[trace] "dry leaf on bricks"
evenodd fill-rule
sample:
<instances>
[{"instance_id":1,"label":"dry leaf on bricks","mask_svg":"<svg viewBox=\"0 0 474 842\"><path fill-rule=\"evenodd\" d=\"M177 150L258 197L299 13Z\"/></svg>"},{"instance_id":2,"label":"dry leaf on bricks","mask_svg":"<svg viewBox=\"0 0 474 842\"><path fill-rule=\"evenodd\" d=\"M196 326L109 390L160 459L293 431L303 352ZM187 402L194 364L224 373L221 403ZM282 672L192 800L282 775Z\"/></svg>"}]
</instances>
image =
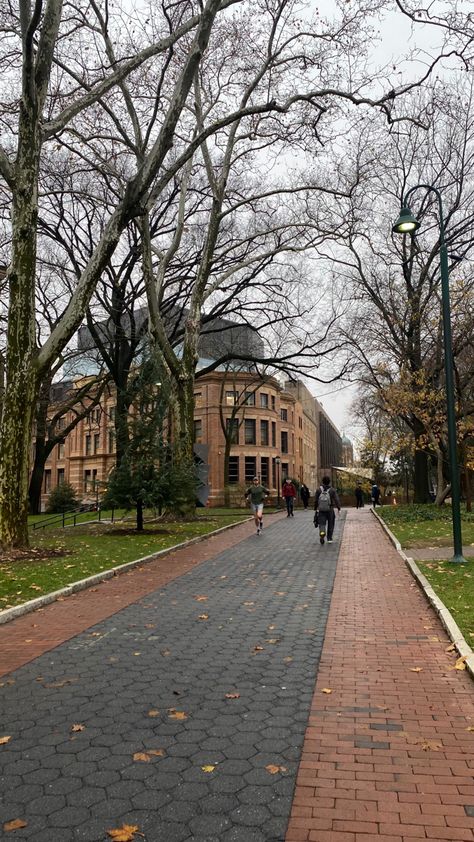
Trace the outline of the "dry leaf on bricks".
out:
<instances>
[{"instance_id":1,"label":"dry leaf on bricks","mask_svg":"<svg viewBox=\"0 0 474 842\"><path fill-rule=\"evenodd\" d=\"M4 737L0 737L0 745L3 745L8 743L12 738L11 736L2 736Z\"/></svg>"},{"instance_id":2,"label":"dry leaf on bricks","mask_svg":"<svg viewBox=\"0 0 474 842\"><path fill-rule=\"evenodd\" d=\"M265 768L268 773L273 775L281 772L285 772L288 771L286 767L278 765L270 764L268 764Z\"/></svg>"},{"instance_id":3,"label":"dry leaf on bricks","mask_svg":"<svg viewBox=\"0 0 474 842\"><path fill-rule=\"evenodd\" d=\"M85 730L86 726L83 724L73 724L71 727L71 731L74 732L80 732Z\"/></svg>"},{"instance_id":4,"label":"dry leaf on bricks","mask_svg":"<svg viewBox=\"0 0 474 842\"><path fill-rule=\"evenodd\" d=\"M178 720L184 720L188 718L188 716L185 712L176 710L174 709L169 709L168 712L168 716L173 719Z\"/></svg>"},{"instance_id":5,"label":"dry leaf on bricks","mask_svg":"<svg viewBox=\"0 0 474 842\"><path fill-rule=\"evenodd\" d=\"M28 822L22 819L15 819L4 823L3 828L5 832L9 832L18 829L26 827L28 824Z\"/></svg>"},{"instance_id":6,"label":"dry leaf on bricks","mask_svg":"<svg viewBox=\"0 0 474 842\"><path fill-rule=\"evenodd\" d=\"M136 835L144 837L144 834L139 832L138 826L134 825L123 824L122 828L113 829L109 829L106 831L108 836L116 842L133 842Z\"/></svg>"}]
</instances>

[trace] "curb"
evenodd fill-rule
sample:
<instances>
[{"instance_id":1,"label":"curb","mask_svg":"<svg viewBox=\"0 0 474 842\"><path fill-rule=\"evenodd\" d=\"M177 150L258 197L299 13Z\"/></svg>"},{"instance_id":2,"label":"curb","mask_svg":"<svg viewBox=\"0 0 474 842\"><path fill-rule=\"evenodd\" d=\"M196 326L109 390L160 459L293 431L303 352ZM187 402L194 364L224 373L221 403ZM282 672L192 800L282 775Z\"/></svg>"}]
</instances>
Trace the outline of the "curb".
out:
<instances>
[{"instance_id":1,"label":"curb","mask_svg":"<svg viewBox=\"0 0 474 842\"><path fill-rule=\"evenodd\" d=\"M142 564L146 564L172 552L203 541L211 537L236 527L253 519L249 517L238 522L227 525L204 535L198 536L147 556L128 562L111 569L105 570L60 589L28 601L20 605L0 611L0 625L7 623L19 617L32 612L64 597L88 588L134 568Z\"/></svg>"},{"instance_id":2,"label":"curb","mask_svg":"<svg viewBox=\"0 0 474 842\"><path fill-rule=\"evenodd\" d=\"M420 587L424 592L427 599L440 619L442 624L461 657L465 658L466 668L472 678L474 678L474 652L463 636L461 631L448 609L440 599L427 579L418 567L415 561L404 553L398 540L388 527L380 516L372 509L372 513L407 566Z\"/></svg>"}]
</instances>

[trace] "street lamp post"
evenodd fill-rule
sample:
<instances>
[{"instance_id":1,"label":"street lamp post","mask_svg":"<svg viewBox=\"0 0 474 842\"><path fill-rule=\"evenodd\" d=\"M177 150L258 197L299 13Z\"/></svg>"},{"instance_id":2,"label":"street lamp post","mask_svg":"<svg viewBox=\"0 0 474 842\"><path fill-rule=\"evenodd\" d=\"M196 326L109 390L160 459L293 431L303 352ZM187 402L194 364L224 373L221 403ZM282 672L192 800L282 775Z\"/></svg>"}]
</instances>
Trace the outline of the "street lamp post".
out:
<instances>
[{"instance_id":1,"label":"street lamp post","mask_svg":"<svg viewBox=\"0 0 474 842\"><path fill-rule=\"evenodd\" d=\"M451 320L449 282L448 254L446 245L442 202L441 195L438 189L432 185L420 184L409 190L402 201L402 207L398 218L392 228L392 232L400 234L412 234L420 227L420 223L413 214L408 203L410 196L417 190L421 188L434 193L437 197L439 210L439 228L441 284L445 369L445 378L448 436L448 445L452 508L452 520L454 549L453 562L461 563L467 561L463 556L460 507L460 489L456 429Z\"/></svg>"},{"instance_id":2,"label":"street lamp post","mask_svg":"<svg viewBox=\"0 0 474 842\"><path fill-rule=\"evenodd\" d=\"M280 508L280 469L281 459L278 455L275 459L275 463L277 467L277 507Z\"/></svg>"}]
</instances>

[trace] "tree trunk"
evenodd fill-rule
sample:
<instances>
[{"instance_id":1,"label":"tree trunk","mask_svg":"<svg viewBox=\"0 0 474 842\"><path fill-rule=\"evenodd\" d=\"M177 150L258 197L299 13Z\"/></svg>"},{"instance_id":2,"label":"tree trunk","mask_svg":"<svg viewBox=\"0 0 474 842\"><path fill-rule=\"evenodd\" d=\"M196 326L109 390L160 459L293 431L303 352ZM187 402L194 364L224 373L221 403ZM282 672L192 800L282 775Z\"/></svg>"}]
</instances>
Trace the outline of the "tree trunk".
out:
<instances>
[{"instance_id":1,"label":"tree trunk","mask_svg":"<svg viewBox=\"0 0 474 842\"><path fill-rule=\"evenodd\" d=\"M143 503L141 499L138 499L136 503L136 531L139 532L143 531L144 526L143 513Z\"/></svg>"},{"instance_id":2,"label":"tree trunk","mask_svg":"<svg viewBox=\"0 0 474 842\"><path fill-rule=\"evenodd\" d=\"M39 514L41 510L41 495L43 480L45 463L50 451L47 451L44 438L39 439L37 435L35 445L35 454L33 467L30 478L28 495L29 501L29 514Z\"/></svg>"},{"instance_id":3,"label":"tree trunk","mask_svg":"<svg viewBox=\"0 0 474 842\"><path fill-rule=\"evenodd\" d=\"M18 181L12 204L12 240L11 265L8 274L10 296L6 356L6 387L0 431L1 452L0 465L0 544L5 548L28 546L28 482L33 416L38 394L39 381L36 363L35 310L34 294L35 290L38 151L37 117L33 105L29 111L23 99L20 107L19 140L16 175Z\"/></svg>"},{"instance_id":4,"label":"tree trunk","mask_svg":"<svg viewBox=\"0 0 474 842\"><path fill-rule=\"evenodd\" d=\"M413 428L415 440L414 469L414 492L413 503L426 504L430 502L429 489L428 457L426 451L423 437L425 432L424 427L420 424L416 423Z\"/></svg>"},{"instance_id":5,"label":"tree trunk","mask_svg":"<svg viewBox=\"0 0 474 842\"><path fill-rule=\"evenodd\" d=\"M116 386L117 391L116 396L115 419L116 453L116 467L119 467L127 451L129 443L129 420L130 400L127 391L126 385L117 383Z\"/></svg>"},{"instance_id":6,"label":"tree trunk","mask_svg":"<svg viewBox=\"0 0 474 842\"><path fill-rule=\"evenodd\" d=\"M437 506L442 506L450 490L450 485L445 483L443 467L443 453L439 447L436 451L437 455L437 491L435 501L434 501Z\"/></svg>"}]
</instances>

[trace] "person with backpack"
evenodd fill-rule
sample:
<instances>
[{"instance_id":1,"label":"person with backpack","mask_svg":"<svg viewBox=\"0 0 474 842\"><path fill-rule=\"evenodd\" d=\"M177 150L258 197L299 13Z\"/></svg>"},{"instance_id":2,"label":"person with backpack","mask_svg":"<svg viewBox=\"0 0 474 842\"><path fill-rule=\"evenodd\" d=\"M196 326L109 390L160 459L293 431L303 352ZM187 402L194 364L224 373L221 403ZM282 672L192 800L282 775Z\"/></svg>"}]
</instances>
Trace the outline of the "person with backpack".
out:
<instances>
[{"instance_id":1,"label":"person with backpack","mask_svg":"<svg viewBox=\"0 0 474 842\"><path fill-rule=\"evenodd\" d=\"M324 475L320 488L316 491L314 508L316 513L314 517L314 525L319 528L320 544L323 545L327 535L327 542L332 544L335 521L335 508L340 512L341 508L339 498L337 492L331 485L330 477Z\"/></svg>"}]
</instances>

